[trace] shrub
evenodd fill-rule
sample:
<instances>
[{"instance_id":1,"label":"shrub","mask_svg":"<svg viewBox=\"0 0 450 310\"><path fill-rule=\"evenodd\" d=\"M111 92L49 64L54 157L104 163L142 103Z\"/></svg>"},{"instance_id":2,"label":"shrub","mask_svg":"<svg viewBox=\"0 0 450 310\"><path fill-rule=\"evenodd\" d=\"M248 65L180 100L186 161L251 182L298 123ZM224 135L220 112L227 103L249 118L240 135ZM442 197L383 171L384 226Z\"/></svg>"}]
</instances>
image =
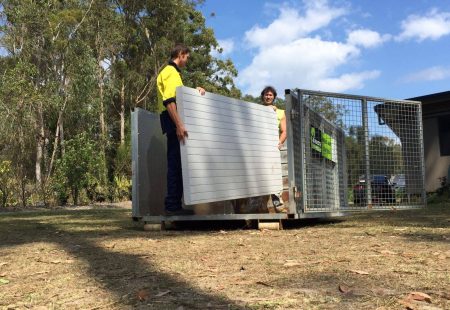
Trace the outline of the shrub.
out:
<instances>
[{"instance_id":1,"label":"shrub","mask_svg":"<svg viewBox=\"0 0 450 310\"><path fill-rule=\"evenodd\" d=\"M81 133L70 140L65 142L65 152L61 159L57 161L54 186L57 197L60 203L66 203L70 193L73 199L74 204L78 205L81 191L85 189L88 196L95 197L100 184L100 175L102 171L102 160L98 155L97 146L93 141L89 139L85 133Z\"/></svg>"},{"instance_id":2,"label":"shrub","mask_svg":"<svg viewBox=\"0 0 450 310\"><path fill-rule=\"evenodd\" d=\"M0 207L6 207L8 203L10 196L12 182L12 178L11 161L5 160L4 160L0 162Z\"/></svg>"}]
</instances>

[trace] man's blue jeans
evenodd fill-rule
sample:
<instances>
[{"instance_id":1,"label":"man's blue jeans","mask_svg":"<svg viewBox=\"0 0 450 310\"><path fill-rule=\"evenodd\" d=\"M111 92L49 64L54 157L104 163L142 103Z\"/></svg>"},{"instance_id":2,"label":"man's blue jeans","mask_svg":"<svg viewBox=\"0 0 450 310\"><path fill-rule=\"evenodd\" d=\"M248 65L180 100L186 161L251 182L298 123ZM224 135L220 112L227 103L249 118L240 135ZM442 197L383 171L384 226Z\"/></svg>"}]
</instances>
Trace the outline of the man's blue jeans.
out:
<instances>
[{"instance_id":1,"label":"man's blue jeans","mask_svg":"<svg viewBox=\"0 0 450 310\"><path fill-rule=\"evenodd\" d=\"M178 210L182 208L181 201L183 190L182 172L180 150L180 143L176 135L176 131L171 131L173 132L167 133L167 192L165 200L165 209L169 211L173 211Z\"/></svg>"}]
</instances>

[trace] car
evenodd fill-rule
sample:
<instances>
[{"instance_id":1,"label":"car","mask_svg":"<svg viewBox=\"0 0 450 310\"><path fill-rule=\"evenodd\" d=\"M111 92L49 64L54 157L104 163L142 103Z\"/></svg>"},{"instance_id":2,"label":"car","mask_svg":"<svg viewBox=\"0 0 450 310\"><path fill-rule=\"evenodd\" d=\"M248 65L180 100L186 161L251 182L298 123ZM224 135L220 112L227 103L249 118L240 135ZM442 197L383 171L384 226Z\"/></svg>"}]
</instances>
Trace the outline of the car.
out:
<instances>
[{"instance_id":1,"label":"car","mask_svg":"<svg viewBox=\"0 0 450 310\"><path fill-rule=\"evenodd\" d=\"M391 178L391 183L393 186L395 190L404 190L404 189L406 186L405 175L403 174L399 174L394 176Z\"/></svg>"},{"instance_id":2,"label":"car","mask_svg":"<svg viewBox=\"0 0 450 310\"><path fill-rule=\"evenodd\" d=\"M378 204L383 203L396 203L395 194L395 190L390 180L387 176L383 175L371 175L371 191L372 203ZM353 196L355 204L367 204L366 189L366 181L364 176L360 177L358 182L353 188Z\"/></svg>"}]
</instances>

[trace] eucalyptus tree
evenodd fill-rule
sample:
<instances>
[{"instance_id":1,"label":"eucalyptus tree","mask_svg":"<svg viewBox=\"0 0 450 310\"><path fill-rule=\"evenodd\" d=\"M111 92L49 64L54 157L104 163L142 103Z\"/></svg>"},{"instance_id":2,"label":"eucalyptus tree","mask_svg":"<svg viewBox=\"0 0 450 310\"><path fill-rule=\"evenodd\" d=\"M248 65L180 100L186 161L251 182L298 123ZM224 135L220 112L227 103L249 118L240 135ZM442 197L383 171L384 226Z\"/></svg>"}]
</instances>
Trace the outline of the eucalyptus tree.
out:
<instances>
[{"instance_id":1,"label":"eucalyptus tree","mask_svg":"<svg viewBox=\"0 0 450 310\"><path fill-rule=\"evenodd\" d=\"M241 92L234 86L233 78L238 74L231 60L214 58L210 50L219 48L213 32L206 26L204 17L196 8L203 1L173 0L2 0L0 14L0 42L7 52L7 56L0 56L0 117L5 118L9 121L0 125L0 160L10 160L12 169L21 181L23 204L25 200L25 185L34 181L45 200L55 171L71 171L58 168L58 163L66 163L75 156L65 157L65 145L75 138L97 146L92 149L98 154L94 157L100 162L90 178L90 191L96 182L103 186L114 178L115 170L120 170L124 177L129 177L130 169L125 169L129 142L126 134L130 111L137 106L157 112L155 83L157 74L167 62L170 49L176 43L184 43L192 48L192 59L183 79L187 86L203 85L208 91L239 97Z\"/></svg>"}]
</instances>

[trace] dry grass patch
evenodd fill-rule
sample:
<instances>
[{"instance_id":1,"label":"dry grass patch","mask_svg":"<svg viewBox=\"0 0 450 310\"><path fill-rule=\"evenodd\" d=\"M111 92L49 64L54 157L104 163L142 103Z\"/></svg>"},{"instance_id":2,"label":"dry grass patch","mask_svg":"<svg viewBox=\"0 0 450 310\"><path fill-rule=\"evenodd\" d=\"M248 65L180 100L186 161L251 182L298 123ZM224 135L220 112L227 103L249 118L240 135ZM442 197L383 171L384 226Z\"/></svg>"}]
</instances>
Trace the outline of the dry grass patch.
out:
<instances>
[{"instance_id":1,"label":"dry grass patch","mask_svg":"<svg viewBox=\"0 0 450 310\"><path fill-rule=\"evenodd\" d=\"M393 211L357 215L337 221L308 221L295 224L282 231L241 230L238 222L234 227L221 223L211 223L209 227L188 226L179 231L143 232L142 224L132 222L129 209L100 207L92 209L5 213L0 215L0 307L7 309L41 308L50 309L121 309L132 308L155 309L404 309L411 307L418 309L450 309L450 246L450 203L442 203L423 210Z\"/></svg>"}]
</instances>

